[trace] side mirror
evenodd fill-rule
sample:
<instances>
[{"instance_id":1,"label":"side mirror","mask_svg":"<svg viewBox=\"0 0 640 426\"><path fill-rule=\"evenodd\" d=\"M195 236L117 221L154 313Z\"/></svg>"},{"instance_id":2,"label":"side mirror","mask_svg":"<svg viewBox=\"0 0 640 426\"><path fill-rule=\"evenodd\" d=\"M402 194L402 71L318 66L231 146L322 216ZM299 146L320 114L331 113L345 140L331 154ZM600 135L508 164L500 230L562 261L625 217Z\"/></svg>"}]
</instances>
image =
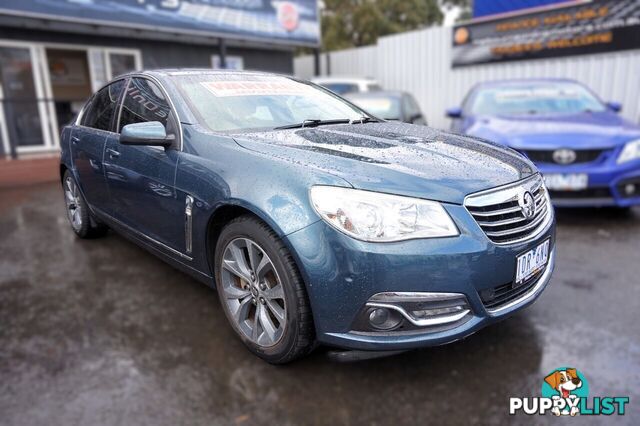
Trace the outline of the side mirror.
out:
<instances>
[{"instance_id":1,"label":"side mirror","mask_svg":"<svg viewBox=\"0 0 640 426\"><path fill-rule=\"evenodd\" d=\"M606 103L607 107L612 111L616 113L620 112L622 109L622 104L618 102L611 101Z\"/></svg>"},{"instance_id":2,"label":"side mirror","mask_svg":"<svg viewBox=\"0 0 640 426\"><path fill-rule=\"evenodd\" d=\"M456 119L457 118L461 118L462 116L462 109L459 107L453 107L446 110L446 115L447 117Z\"/></svg>"},{"instance_id":3,"label":"side mirror","mask_svg":"<svg viewBox=\"0 0 640 426\"><path fill-rule=\"evenodd\" d=\"M167 147L171 145L175 139L173 135L167 137L165 126L156 120L151 122L143 122L130 124L123 127L120 137L120 143L124 145L153 146L160 146Z\"/></svg>"}]
</instances>

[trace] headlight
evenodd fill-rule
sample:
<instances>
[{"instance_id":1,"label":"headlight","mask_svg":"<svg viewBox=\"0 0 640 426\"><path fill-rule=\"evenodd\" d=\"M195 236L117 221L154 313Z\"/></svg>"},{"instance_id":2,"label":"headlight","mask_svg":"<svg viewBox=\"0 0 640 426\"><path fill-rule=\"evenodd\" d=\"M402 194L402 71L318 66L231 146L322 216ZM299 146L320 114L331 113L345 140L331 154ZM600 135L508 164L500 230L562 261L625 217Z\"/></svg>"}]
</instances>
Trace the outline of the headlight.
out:
<instances>
[{"instance_id":1,"label":"headlight","mask_svg":"<svg viewBox=\"0 0 640 426\"><path fill-rule=\"evenodd\" d=\"M640 140L636 140L627 143L618 157L617 162L619 164L634 160L640 158Z\"/></svg>"},{"instance_id":2,"label":"headlight","mask_svg":"<svg viewBox=\"0 0 640 426\"><path fill-rule=\"evenodd\" d=\"M310 192L312 204L321 217L336 229L357 239L374 242L387 242L421 238L447 237L460 235L457 228L450 217L441 204L437 202L360 190L328 186L313 186Z\"/></svg>"}]
</instances>

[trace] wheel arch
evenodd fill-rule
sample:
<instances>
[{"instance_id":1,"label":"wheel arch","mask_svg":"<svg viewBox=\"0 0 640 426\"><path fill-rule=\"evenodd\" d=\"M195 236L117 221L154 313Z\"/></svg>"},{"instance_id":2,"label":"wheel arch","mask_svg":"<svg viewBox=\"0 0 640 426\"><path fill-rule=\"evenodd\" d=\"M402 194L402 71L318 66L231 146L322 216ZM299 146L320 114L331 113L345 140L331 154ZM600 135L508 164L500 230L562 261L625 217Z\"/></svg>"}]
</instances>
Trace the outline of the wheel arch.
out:
<instances>
[{"instance_id":1,"label":"wheel arch","mask_svg":"<svg viewBox=\"0 0 640 426\"><path fill-rule=\"evenodd\" d=\"M60 163L59 167L60 179L61 183L63 181L65 172L69 169L68 168L64 163Z\"/></svg>"},{"instance_id":2,"label":"wheel arch","mask_svg":"<svg viewBox=\"0 0 640 426\"><path fill-rule=\"evenodd\" d=\"M215 267L214 262L216 245L221 232L225 225L236 218L245 215L252 215L263 222L276 233L276 235L282 240L287 247L291 252L291 247L284 237L285 235L281 228L263 212L254 206L248 205L245 203L231 201L217 207L211 214L207 221L205 246L208 266L215 285ZM293 257L299 270L300 269L296 254L292 252Z\"/></svg>"},{"instance_id":3,"label":"wheel arch","mask_svg":"<svg viewBox=\"0 0 640 426\"><path fill-rule=\"evenodd\" d=\"M289 251L305 286L307 288L308 277L297 252L286 237L286 235L273 221L269 219L265 213L254 207L241 203L234 203L232 202L221 205L213 211L208 220L206 230L206 239L205 243L206 253L206 261L212 277L213 286L215 287L215 250L219 236L225 225L234 219L243 215L251 215L264 222L267 226L271 228L282 241Z\"/></svg>"}]
</instances>

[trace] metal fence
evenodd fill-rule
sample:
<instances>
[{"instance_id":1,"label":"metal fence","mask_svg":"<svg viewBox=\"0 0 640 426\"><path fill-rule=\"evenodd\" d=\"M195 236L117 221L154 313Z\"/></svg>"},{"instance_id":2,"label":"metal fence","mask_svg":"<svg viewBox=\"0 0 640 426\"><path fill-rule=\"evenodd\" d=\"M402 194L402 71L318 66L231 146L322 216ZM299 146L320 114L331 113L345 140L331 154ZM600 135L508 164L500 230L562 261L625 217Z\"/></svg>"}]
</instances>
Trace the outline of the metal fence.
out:
<instances>
[{"instance_id":1,"label":"metal fence","mask_svg":"<svg viewBox=\"0 0 640 426\"><path fill-rule=\"evenodd\" d=\"M640 118L640 50L607 53L538 60L531 60L451 69L451 28L440 27L379 38L378 45L335 52L322 56L321 71L326 74L328 61L332 75L366 76L375 78L387 89L405 90L415 95L431 126L447 129L451 123L443 114L447 107L459 105L467 92L475 83L490 80L511 78L548 77L573 78L589 86L606 101L611 100L622 102L623 106L622 115L637 123ZM305 56L294 59L294 71L297 76L310 79L313 75L313 56Z\"/></svg>"}]
</instances>

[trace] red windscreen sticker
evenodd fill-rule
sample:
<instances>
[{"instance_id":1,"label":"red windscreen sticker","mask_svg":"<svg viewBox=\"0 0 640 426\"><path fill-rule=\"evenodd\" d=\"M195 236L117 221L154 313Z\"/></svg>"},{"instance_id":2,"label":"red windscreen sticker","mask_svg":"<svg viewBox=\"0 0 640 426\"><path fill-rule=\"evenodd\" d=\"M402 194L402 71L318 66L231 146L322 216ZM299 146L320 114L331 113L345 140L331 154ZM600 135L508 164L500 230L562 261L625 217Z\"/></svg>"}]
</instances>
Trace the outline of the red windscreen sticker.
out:
<instances>
[{"instance_id":1,"label":"red windscreen sticker","mask_svg":"<svg viewBox=\"0 0 640 426\"><path fill-rule=\"evenodd\" d=\"M201 83L207 90L217 97L248 96L290 95L298 95L313 92L313 90L310 86L286 79L281 80L261 81L213 81Z\"/></svg>"}]
</instances>

